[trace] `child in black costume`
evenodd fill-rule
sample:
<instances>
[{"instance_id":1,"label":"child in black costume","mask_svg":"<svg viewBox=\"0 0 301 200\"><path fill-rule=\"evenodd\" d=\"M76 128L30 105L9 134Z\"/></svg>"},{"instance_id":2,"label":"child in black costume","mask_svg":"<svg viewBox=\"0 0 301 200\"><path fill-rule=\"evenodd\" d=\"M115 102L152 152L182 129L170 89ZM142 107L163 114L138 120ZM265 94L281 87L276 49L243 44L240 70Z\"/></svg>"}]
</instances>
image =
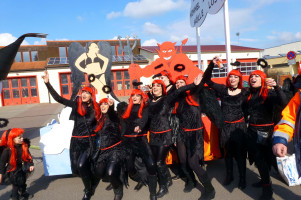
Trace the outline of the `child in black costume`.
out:
<instances>
[{"instance_id":1,"label":"child in black costume","mask_svg":"<svg viewBox=\"0 0 301 200\"><path fill-rule=\"evenodd\" d=\"M19 128L13 128L13 129L6 131L3 135L1 139L1 146L6 146L1 155L0 162L0 184L5 173L9 173L7 175L12 185L12 194L11 196L13 200L19 200L21 196L22 198L27 199L33 197L26 190L27 184L26 186L26 181L28 174L34 170L34 166L31 155L29 151L29 146L28 142L23 142L23 136L24 130Z\"/></svg>"}]
</instances>

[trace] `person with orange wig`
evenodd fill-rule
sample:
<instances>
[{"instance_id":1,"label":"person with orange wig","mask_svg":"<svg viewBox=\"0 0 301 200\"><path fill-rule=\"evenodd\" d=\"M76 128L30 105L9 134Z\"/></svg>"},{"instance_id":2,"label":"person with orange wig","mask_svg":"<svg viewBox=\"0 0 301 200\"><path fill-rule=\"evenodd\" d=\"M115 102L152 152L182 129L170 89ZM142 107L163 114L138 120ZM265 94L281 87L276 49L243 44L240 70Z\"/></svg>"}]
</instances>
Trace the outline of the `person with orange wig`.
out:
<instances>
[{"instance_id":1,"label":"person with orange wig","mask_svg":"<svg viewBox=\"0 0 301 200\"><path fill-rule=\"evenodd\" d=\"M127 163L126 159L129 153L121 137L120 124L120 120L117 114L114 109L114 102L112 99L104 98L99 101L101 113L96 130L99 135L100 152L95 156L94 163L95 164L94 169L95 174L98 178L102 178L107 177L112 185L115 195L113 200L121 200L123 196L123 185L127 185L127 177L120 177L120 174L126 175L120 171L126 171L123 167Z\"/></svg>"},{"instance_id":2,"label":"person with orange wig","mask_svg":"<svg viewBox=\"0 0 301 200\"><path fill-rule=\"evenodd\" d=\"M177 115L179 119L179 127L177 141L178 155L182 170L185 174L187 176L188 180L185 185L184 192L190 192L195 186L193 179L191 175L188 170L187 165L193 170L204 187L206 192L201 195L200 199L213 199L215 195L215 190L212 184L206 171L199 164L204 165L204 142L203 131L204 127L201 118L201 109L199 99L199 94L203 87L203 83L198 87L187 91L179 96L175 104L175 108L173 113ZM181 75L175 78L175 83L177 90L179 90L187 85L188 81L188 77Z\"/></svg>"},{"instance_id":3,"label":"person with orange wig","mask_svg":"<svg viewBox=\"0 0 301 200\"><path fill-rule=\"evenodd\" d=\"M246 143L245 139L247 130L246 121L244 116L246 111L247 91L243 87L243 82L242 75L239 70L231 70L228 75L226 81L226 85L222 84L218 84L212 81L211 79L213 68L218 64L216 63L222 61L216 56L210 63L204 74L204 80L208 85L212 89L217 92L217 96L221 99L221 105L222 113L224 120L224 126L220 130L220 145L223 150L226 170L226 175L223 184L228 186L233 180L233 157L236 160L238 168L239 176L238 188L242 190L246 187L246 154L247 156Z\"/></svg>"},{"instance_id":4,"label":"person with orange wig","mask_svg":"<svg viewBox=\"0 0 301 200\"><path fill-rule=\"evenodd\" d=\"M32 157L29 151L29 143L24 141L23 140L23 136L24 130L19 128L14 128L6 131L2 136L1 141L1 146L7 147L3 151L1 155L0 162L0 183L2 182L3 174L8 173L9 180L12 185L12 194L11 196L13 200L18 200L21 198L27 199L33 196L26 191L27 184L26 186L26 181L28 174L34 170L34 166L33 162Z\"/></svg>"},{"instance_id":5,"label":"person with orange wig","mask_svg":"<svg viewBox=\"0 0 301 200\"><path fill-rule=\"evenodd\" d=\"M72 108L70 119L74 119L74 126L70 146L70 153L71 169L73 174L80 176L83 182L85 188L84 193L83 200L89 200L94 193L95 189L99 182L98 178L92 175L90 159L97 147L95 127L96 127L97 121L100 115L100 109L96 101L95 95L95 91L90 87L85 87L80 91L80 96L73 100L69 100L62 97L55 91L49 82L49 76L47 70L42 78L43 78L47 88L50 93L56 101L64 105Z\"/></svg>"},{"instance_id":6,"label":"person with orange wig","mask_svg":"<svg viewBox=\"0 0 301 200\"><path fill-rule=\"evenodd\" d=\"M156 163L159 185L159 190L156 197L160 198L164 196L164 195L168 193L168 182L167 178L169 173L165 161L168 152L172 143L172 129L168 120L169 114L171 107L174 103L179 95L199 85L201 80L198 76L194 81L194 83L181 88L167 95L165 83L161 80L154 80L152 83L152 87L151 91L152 95L152 99L149 100L149 109L150 125L149 129L150 133L149 138L150 147L151 147L155 163Z\"/></svg>"},{"instance_id":7,"label":"person with orange wig","mask_svg":"<svg viewBox=\"0 0 301 200\"><path fill-rule=\"evenodd\" d=\"M134 89L131 94L129 99L129 103L126 107L125 111L122 113L121 130L123 140L127 146L132 151L129 161L128 159L129 176L134 180L141 183L141 176L135 167L135 161L136 157L141 157L142 161L146 167L148 173L147 178L148 188L149 186L150 198L151 200L155 200L156 196L157 178L155 165L150 147L147 140L148 122L148 114L147 97L142 90L138 89Z\"/></svg>"},{"instance_id":8,"label":"person with orange wig","mask_svg":"<svg viewBox=\"0 0 301 200\"><path fill-rule=\"evenodd\" d=\"M265 73L259 70L256 70L251 73L249 78L250 90L250 94L247 101L247 113L249 116L248 120L249 124L247 134L247 144L249 161L253 162L254 160L256 166L258 169L261 179L258 183L253 184L254 187L262 187L262 193L259 199L272 199L273 192L272 188L272 184L270 178L269 171L272 165L276 168L276 159L272 151L272 137L274 126L274 119L275 106L281 106L284 108L286 104L286 98L284 93L276 83L274 79L268 79Z\"/></svg>"}]
</instances>

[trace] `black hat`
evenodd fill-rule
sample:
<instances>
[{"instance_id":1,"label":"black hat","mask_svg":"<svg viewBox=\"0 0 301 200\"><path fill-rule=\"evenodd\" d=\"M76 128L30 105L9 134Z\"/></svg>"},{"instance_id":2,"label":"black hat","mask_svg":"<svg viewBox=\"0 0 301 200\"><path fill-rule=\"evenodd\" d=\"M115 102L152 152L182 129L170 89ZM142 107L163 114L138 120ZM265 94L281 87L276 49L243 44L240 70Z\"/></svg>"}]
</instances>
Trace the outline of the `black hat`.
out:
<instances>
[{"instance_id":1,"label":"black hat","mask_svg":"<svg viewBox=\"0 0 301 200\"><path fill-rule=\"evenodd\" d=\"M262 68L266 68L268 65L267 61L265 59L261 58L257 60L257 65L261 66Z\"/></svg>"}]
</instances>

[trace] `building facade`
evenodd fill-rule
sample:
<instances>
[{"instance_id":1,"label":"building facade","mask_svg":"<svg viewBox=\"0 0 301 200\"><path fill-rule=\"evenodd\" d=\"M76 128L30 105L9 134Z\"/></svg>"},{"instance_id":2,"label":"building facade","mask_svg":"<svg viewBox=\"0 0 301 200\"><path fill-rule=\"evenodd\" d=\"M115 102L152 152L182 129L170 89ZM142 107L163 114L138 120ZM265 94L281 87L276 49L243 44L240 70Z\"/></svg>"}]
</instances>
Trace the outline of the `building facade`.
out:
<instances>
[{"instance_id":1,"label":"building facade","mask_svg":"<svg viewBox=\"0 0 301 200\"><path fill-rule=\"evenodd\" d=\"M269 66L265 69L265 71L269 77L273 77L274 79L278 81L278 83L282 84L283 80L287 78L292 78L292 77L297 75L300 64L301 56L301 41L297 42L295 42L282 45L269 48L265 49L263 52L263 56L266 60L267 61ZM288 52L292 52L291 51L295 53L295 59L289 60L287 56Z\"/></svg>"},{"instance_id":2,"label":"building facade","mask_svg":"<svg viewBox=\"0 0 301 200\"><path fill-rule=\"evenodd\" d=\"M3 88L0 100L0 106L5 106L36 103L52 103L56 102L49 93L41 77L46 69L48 70L51 84L58 93L66 98L70 98L72 93L71 72L69 65L68 54L68 47L73 42L79 42L84 48L88 42L106 41L111 45L113 54L111 72L112 70L111 79L112 89L117 97L128 97L133 88L131 78L128 73L128 68L131 62L127 48L127 40L121 40L122 48L118 40L95 40L91 41L85 40L78 40L76 41L47 41L47 45L29 45L20 47L10 72L6 80L2 81ZM240 61L241 65L238 69L245 75L243 80L247 80L250 73L258 68L255 61L260 57L262 49L237 46L232 45L231 48L232 52L231 57L231 62ZM219 55L223 61L224 65L224 69L214 69L213 76L216 82L225 83L227 73L225 45L205 45L201 47L202 51L201 57L202 61L202 68L204 71L214 56ZM154 61L158 57L157 46L141 46L141 41L137 39L137 45L133 50L134 62L143 67ZM182 50L197 66L198 62L197 51L197 46L183 46ZM86 79L82 86L90 85L86 75ZM130 39L130 47L135 43L135 39Z\"/></svg>"}]
</instances>

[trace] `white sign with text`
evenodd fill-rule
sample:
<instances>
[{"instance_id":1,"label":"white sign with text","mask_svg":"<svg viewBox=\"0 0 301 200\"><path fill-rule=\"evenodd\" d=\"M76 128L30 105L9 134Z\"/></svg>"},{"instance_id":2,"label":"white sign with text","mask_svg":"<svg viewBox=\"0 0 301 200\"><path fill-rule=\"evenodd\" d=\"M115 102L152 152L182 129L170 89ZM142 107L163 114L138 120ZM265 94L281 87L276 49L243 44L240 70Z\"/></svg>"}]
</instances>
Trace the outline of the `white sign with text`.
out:
<instances>
[{"instance_id":1,"label":"white sign with text","mask_svg":"<svg viewBox=\"0 0 301 200\"><path fill-rule=\"evenodd\" d=\"M190 23L192 27L200 27L204 21L208 13L210 14L214 14L218 13L221 8L223 7L225 0L191 0L190 20Z\"/></svg>"}]
</instances>

